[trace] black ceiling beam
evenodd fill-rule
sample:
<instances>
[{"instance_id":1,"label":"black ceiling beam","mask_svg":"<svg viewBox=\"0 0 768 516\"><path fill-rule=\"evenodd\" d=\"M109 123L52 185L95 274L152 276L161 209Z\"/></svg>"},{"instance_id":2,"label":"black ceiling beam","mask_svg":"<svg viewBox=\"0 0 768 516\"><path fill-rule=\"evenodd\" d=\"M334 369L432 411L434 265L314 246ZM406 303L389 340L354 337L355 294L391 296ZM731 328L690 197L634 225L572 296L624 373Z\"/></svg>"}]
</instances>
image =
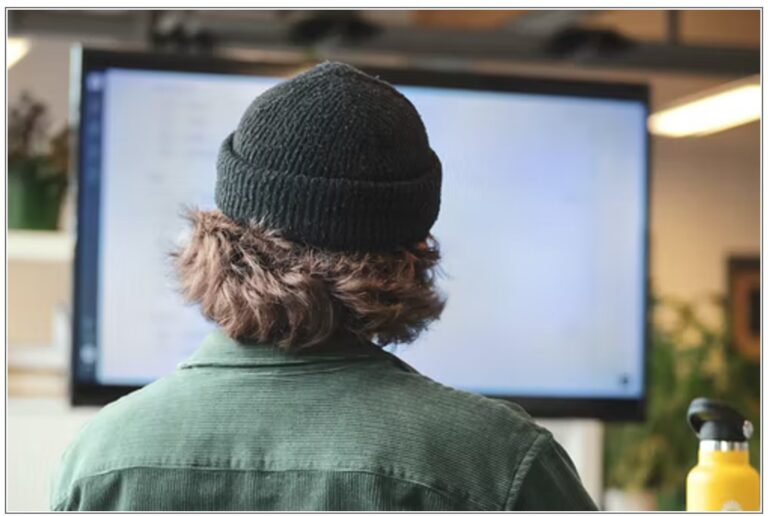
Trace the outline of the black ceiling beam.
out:
<instances>
[{"instance_id":1,"label":"black ceiling beam","mask_svg":"<svg viewBox=\"0 0 768 516\"><path fill-rule=\"evenodd\" d=\"M146 11L113 11L109 12L68 10L26 10L8 9L8 35L40 35L77 37L78 36L113 38L120 40L128 40L142 37L146 28L150 13Z\"/></svg>"},{"instance_id":2,"label":"black ceiling beam","mask_svg":"<svg viewBox=\"0 0 768 516\"><path fill-rule=\"evenodd\" d=\"M522 35L529 35L543 37L552 36L565 29L572 27L587 18L602 11L597 10L541 10L537 11L530 11L515 18L507 25L506 29Z\"/></svg>"}]
</instances>

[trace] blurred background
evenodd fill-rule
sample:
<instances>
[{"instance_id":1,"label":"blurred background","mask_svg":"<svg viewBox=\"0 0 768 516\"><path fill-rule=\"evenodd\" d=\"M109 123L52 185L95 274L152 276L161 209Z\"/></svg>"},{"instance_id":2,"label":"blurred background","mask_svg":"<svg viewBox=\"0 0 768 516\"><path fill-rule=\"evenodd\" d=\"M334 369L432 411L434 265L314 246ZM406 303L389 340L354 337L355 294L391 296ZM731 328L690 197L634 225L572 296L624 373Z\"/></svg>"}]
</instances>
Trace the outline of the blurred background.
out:
<instances>
[{"instance_id":1,"label":"blurred background","mask_svg":"<svg viewBox=\"0 0 768 516\"><path fill-rule=\"evenodd\" d=\"M173 55L195 54L265 61L331 59L375 67L413 67L449 71L649 84L652 114L760 83L760 10L392 11L84 11L8 10L8 81L9 131L8 180L8 475L7 510L46 510L48 480L65 445L96 409L69 406L68 390L77 181L73 171L71 112L79 94L70 87L72 45L119 50L143 50ZM759 423L760 292L760 103L732 99L704 115L691 114L685 127L651 125L650 273L653 303L647 417L636 423L604 423L593 420L545 420L573 457L590 491L605 509L682 509L685 473L695 464L696 439L685 423L685 411L693 396L724 397ZM714 117L739 111L740 117L710 126ZM759 438L750 443L756 466Z\"/></svg>"}]
</instances>

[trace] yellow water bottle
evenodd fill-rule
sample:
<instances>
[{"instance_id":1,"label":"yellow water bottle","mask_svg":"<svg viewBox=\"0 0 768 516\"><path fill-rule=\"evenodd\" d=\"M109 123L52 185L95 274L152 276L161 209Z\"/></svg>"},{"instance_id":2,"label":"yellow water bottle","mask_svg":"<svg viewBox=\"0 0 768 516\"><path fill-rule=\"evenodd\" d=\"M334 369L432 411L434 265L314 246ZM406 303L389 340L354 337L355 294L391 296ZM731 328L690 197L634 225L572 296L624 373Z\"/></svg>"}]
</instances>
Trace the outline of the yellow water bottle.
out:
<instances>
[{"instance_id":1,"label":"yellow water bottle","mask_svg":"<svg viewBox=\"0 0 768 516\"><path fill-rule=\"evenodd\" d=\"M688 474L686 489L686 511L760 511L760 480L758 472L749 464L748 442L753 430L752 424L737 411L722 401L704 398L697 398L690 404L688 412L688 421L700 439L698 463Z\"/></svg>"}]
</instances>

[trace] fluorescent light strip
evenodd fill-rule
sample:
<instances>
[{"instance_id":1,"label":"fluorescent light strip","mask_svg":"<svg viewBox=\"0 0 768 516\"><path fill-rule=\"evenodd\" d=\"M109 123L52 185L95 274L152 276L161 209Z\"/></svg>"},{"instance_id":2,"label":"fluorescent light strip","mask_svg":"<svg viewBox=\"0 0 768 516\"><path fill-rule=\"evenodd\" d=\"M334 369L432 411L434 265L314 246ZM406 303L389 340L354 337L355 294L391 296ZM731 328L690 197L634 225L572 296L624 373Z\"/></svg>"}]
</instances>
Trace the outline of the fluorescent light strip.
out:
<instances>
[{"instance_id":1,"label":"fluorescent light strip","mask_svg":"<svg viewBox=\"0 0 768 516\"><path fill-rule=\"evenodd\" d=\"M702 136L722 131L760 119L762 94L760 84L746 84L742 83L729 89L658 112L650 116L648 122L649 129L653 134L670 137Z\"/></svg>"}]
</instances>

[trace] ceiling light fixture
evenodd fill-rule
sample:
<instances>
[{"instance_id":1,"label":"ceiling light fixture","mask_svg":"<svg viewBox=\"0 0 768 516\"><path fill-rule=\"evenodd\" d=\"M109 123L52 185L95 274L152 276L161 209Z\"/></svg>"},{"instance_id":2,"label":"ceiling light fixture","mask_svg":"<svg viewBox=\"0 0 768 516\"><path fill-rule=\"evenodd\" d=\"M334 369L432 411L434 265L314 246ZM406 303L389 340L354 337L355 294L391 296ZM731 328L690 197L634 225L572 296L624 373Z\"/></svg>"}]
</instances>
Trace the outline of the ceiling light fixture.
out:
<instances>
[{"instance_id":1,"label":"ceiling light fixture","mask_svg":"<svg viewBox=\"0 0 768 516\"><path fill-rule=\"evenodd\" d=\"M6 57L7 69L9 69L13 66L25 56L29 49L29 44L27 40L23 38L8 38L6 47L7 51Z\"/></svg>"},{"instance_id":2,"label":"ceiling light fixture","mask_svg":"<svg viewBox=\"0 0 768 516\"><path fill-rule=\"evenodd\" d=\"M673 106L652 114L648 120L648 128L652 134L676 138L680 137L701 136L712 134L745 124L760 119L762 106L762 95L759 76L753 76L697 95L679 102Z\"/></svg>"}]
</instances>

